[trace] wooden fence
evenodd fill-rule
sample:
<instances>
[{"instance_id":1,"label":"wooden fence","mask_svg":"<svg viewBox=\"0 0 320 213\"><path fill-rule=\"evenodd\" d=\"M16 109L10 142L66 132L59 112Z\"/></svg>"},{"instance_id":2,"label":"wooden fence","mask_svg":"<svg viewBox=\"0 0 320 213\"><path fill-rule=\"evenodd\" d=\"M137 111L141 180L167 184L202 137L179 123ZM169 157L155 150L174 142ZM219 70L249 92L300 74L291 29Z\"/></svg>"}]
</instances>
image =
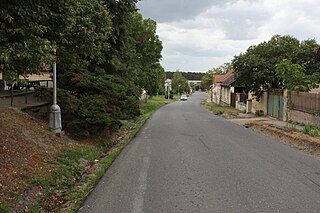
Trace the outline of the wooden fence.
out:
<instances>
[{"instance_id":1,"label":"wooden fence","mask_svg":"<svg viewBox=\"0 0 320 213\"><path fill-rule=\"evenodd\" d=\"M291 99L291 105L292 109L300 111L309 113L313 113L317 110L320 110L320 94L307 93L303 92L291 92L291 96L290 101Z\"/></svg>"}]
</instances>

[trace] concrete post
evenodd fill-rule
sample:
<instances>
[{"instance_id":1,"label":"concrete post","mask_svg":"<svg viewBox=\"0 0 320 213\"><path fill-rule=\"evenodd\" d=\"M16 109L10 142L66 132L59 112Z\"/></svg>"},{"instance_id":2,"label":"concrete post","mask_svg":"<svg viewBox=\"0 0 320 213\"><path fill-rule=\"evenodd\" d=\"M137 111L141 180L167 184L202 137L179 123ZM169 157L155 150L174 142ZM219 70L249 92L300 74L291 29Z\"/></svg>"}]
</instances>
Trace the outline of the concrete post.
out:
<instances>
[{"instance_id":1,"label":"concrete post","mask_svg":"<svg viewBox=\"0 0 320 213\"><path fill-rule=\"evenodd\" d=\"M248 98L246 106L246 113L251 113L252 111L252 100L251 99L249 100Z\"/></svg>"},{"instance_id":2,"label":"concrete post","mask_svg":"<svg viewBox=\"0 0 320 213\"><path fill-rule=\"evenodd\" d=\"M50 108L49 125L50 130L53 132L57 133L61 133L62 128L61 119L61 110L59 106L57 104L57 89L56 70L56 63L54 63L53 66L53 104Z\"/></svg>"}]
</instances>

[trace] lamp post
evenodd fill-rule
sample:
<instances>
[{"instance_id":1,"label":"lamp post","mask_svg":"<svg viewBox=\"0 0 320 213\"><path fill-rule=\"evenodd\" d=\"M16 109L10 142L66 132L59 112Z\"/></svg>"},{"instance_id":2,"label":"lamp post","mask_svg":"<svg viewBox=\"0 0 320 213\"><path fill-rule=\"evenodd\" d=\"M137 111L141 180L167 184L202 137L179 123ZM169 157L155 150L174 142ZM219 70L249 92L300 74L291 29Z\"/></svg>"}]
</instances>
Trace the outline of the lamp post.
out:
<instances>
[{"instance_id":1,"label":"lamp post","mask_svg":"<svg viewBox=\"0 0 320 213\"><path fill-rule=\"evenodd\" d=\"M178 95L180 98L180 83L178 86Z\"/></svg>"},{"instance_id":2,"label":"lamp post","mask_svg":"<svg viewBox=\"0 0 320 213\"><path fill-rule=\"evenodd\" d=\"M50 130L55 133L61 133L62 128L61 119L61 110L59 106L57 104L57 89L56 70L56 62L54 62L53 67L53 104L50 108L49 125ZM56 50L54 50L54 55L56 52Z\"/></svg>"}]
</instances>

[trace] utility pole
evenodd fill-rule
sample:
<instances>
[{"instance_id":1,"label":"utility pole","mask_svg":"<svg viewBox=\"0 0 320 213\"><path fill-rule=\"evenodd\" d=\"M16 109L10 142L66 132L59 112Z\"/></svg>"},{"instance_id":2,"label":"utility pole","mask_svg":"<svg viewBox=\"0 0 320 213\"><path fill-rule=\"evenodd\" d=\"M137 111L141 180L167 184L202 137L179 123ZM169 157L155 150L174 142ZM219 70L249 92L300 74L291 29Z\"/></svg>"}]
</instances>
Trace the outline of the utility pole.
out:
<instances>
[{"instance_id":1,"label":"utility pole","mask_svg":"<svg viewBox=\"0 0 320 213\"><path fill-rule=\"evenodd\" d=\"M61 133L62 128L61 119L61 110L59 106L57 104L57 87L56 68L56 62L54 62L53 67L53 104L50 108L49 125L50 130L55 133ZM54 50L54 54L56 54L56 50Z\"/></svg>"}]
</instances>

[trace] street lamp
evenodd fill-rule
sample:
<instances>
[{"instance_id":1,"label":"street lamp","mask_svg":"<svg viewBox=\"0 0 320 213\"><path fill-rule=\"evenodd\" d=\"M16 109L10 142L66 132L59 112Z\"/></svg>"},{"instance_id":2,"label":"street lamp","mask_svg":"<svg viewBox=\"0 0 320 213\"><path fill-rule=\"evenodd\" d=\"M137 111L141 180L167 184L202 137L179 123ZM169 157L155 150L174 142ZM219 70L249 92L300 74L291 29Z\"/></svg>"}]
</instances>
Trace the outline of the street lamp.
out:
<instances>
[{"instance_id":1,"label":"street lamp","mask_svg":"<svg viewBox=\"0 0 320 213\"><path fill-rule=\"evenodd\" d=\"M178 86L178 95L180 98L180 83Z\"/></svg>"},{"instance_id":2,"label":"street lamp","mask_svg":"<svg viewBox=\"0 0 320 213\"><path fill-rule=\"evenodd\" d=\"M62 128L61 119L61 110L59 106L57 104L57 88L56 69L56 62L54 62L53 67L53 104L50 108L49 125L50 130L55 133L61 133ZM54 48L54 54L56 54L56 50Z\"/></svg>"}]
</instances>

